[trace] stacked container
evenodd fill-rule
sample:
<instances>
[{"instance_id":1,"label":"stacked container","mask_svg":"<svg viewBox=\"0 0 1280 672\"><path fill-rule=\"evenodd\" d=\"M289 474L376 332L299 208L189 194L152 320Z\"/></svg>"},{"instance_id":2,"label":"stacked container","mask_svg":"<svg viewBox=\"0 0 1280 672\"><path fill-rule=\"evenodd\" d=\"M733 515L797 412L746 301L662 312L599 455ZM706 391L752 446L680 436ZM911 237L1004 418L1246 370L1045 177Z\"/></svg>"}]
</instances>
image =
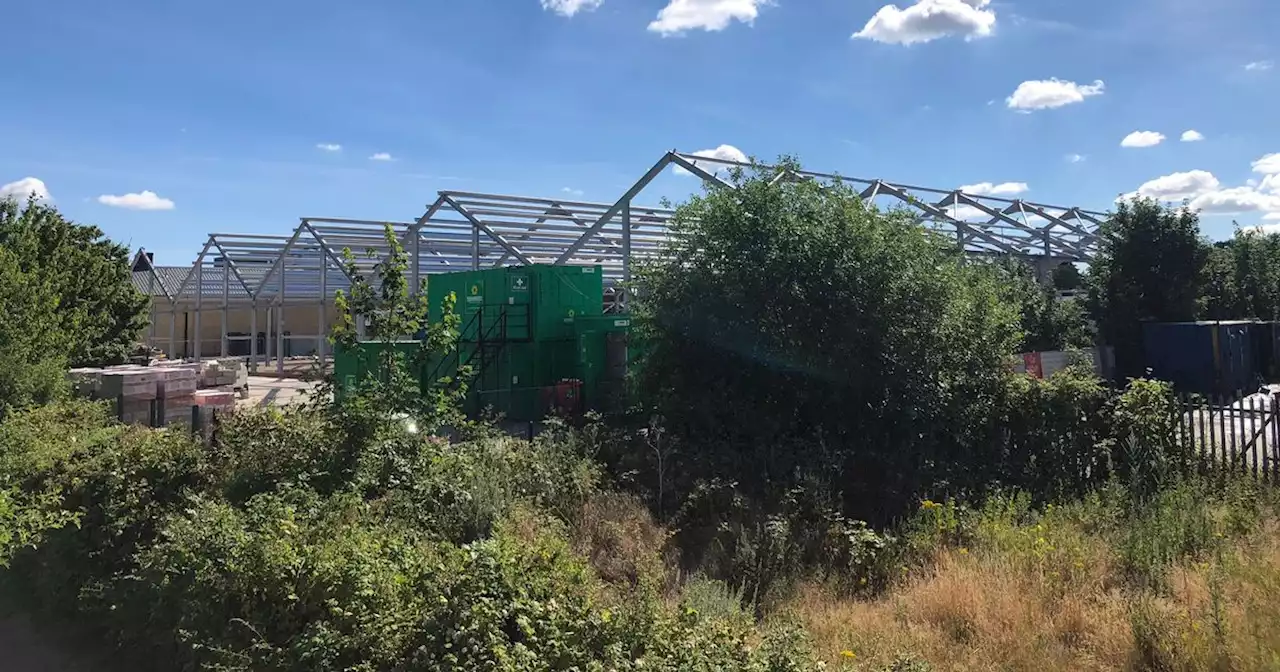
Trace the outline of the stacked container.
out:
<instances>
[{"instance_id":1,"label":"stacked container","mask_svg":"<svg viewBox=\"0 0 1280 672\"><path fill-rule=\"evenodd\" d=\"M1230 395L1247 391L1256 391L1262 372L1256 367L1254 330L1263 328L1262 324L1252 321L1145 323L1143 331L1146 367L1155 378L1173 383L1179 391L1209 394Z\"/></svg>"}]
</instances>

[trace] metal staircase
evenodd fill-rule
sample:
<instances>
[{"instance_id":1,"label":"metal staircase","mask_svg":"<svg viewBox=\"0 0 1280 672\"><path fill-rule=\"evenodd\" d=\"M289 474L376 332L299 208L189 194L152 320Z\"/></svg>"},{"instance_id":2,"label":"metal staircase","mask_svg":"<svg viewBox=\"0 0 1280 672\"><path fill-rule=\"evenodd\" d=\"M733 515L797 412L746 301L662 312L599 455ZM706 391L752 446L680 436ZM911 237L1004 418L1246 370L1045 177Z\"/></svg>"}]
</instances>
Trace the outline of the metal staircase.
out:
<instances>
[{"instance_id":1,"label":"metal staircase","mask_svg":"<svg viewBox=\"0 0 1280 672\"><path fill-rule=\"evenodd\" d=\"M509 343L530 341L532 333L530 315L530 306L526 304L490 305L477 307L460 327L458 346L451 357L444 357L435 368L431 379L438 380L446 374L453 379L449 389L454 389L461 383L456 373L466 367L470 367L473 377L480 379L489 366L496 362Z\"/></svg>"}]
</instances>

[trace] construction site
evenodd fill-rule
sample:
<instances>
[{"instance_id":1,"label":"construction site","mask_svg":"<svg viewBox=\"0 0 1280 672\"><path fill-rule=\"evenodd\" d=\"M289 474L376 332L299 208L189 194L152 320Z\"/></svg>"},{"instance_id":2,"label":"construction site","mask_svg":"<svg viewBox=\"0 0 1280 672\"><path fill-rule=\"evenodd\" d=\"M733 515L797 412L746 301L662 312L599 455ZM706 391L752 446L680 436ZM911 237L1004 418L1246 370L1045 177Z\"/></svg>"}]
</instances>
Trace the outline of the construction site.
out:
<instances>
[{"instance_id":1,"label":"construction site","mask_svg":"<svg viewBox=\"0 0 1280 672\"><path fill-rule=\"evenodd\" d=\"M198 364L208 359L241 361L252 378L247 387L295 378L319 365L339 377L356 376L368 360L358 353L334 353L327 337L336 323L335 292L349 289L356 277L372 277L376 265L390 253L384 233L389 226L408 256L408 282L414 290L426 283L433 312L446 292L456 294L462 344L453 365L469 365L475 377L469 410L491 407L514 419L538 419L550 403L597 409L611 403L627 369L628 295L636 262L663 254L676 211L642 204L643 191L666 169L681 169L708 183L733 189L725 175L734 168L762 168L734 161L673 151L666 153L613 203L461 191L440 191L419 216L398 222L303 215L288 233L211 233L191 265L162 265L143 249L134 257L133 284L151 299L150 324L144 336L148 344L173 359ZM1043 279L1061 264L1088 263L1096 251L1098 228L1107 215L1099 211L826 173L765 166L779 180L815 180L825 184L843 183L880 208L905 208L968 255L1019 258L1029 263ZM353 251L353 268L343 250Z\"/></svg>"}]
</instances>

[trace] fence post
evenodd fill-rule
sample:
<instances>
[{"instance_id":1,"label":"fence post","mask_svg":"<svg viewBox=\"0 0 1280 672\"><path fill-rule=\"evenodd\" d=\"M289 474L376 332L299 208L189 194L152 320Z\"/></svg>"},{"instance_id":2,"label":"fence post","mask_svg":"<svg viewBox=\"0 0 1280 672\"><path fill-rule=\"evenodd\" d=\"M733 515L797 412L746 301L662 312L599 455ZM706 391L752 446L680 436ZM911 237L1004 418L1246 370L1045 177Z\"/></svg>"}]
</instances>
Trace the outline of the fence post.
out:
<instances>
[{"instance_id":1,"label":"fence post","mask_svg":"<svg viewBox=\"0 0 1280 672\"><path fill-rule=\"evenodd\" d=\"M202 416L200 412L200 406L194 404L191 408L191 429L193 436L197 436L201 435Z\"/></svg>"},{"instance_id":2,"label":"fence post","mask_svg":"<svg viewBox=\"0 0 1280 672\"><path fill-rule=\"evenodd\" d=\"M1270 402L1272 435L1272 440L1268 450L1264 455L1268 461L1266 470L1272 480L1276 479L1277 475L1280 475L1280 464L1277 463L1277 453L1280 453L1280 399L1275 394L1271 394Z\"/></svg>"},{"instance_id":3,"label":"fence post","mask_svg":"<svg viewBox=\"0 0 1280 672\"><path fill-rule=\"evenodd\" d=\"M1250 457L1252 476L1260 479L1258 453L1265 448L1265 432L1266 428L1265 421L1265 415L1258 412L1258 399L1251 396L1250 401L1251 412L1250 416L1251 420L1250 425L1251 434L1250 443ZM1261 426L1257 424L1260 414L1264 422Z\"/></svg>"}]
</instances>

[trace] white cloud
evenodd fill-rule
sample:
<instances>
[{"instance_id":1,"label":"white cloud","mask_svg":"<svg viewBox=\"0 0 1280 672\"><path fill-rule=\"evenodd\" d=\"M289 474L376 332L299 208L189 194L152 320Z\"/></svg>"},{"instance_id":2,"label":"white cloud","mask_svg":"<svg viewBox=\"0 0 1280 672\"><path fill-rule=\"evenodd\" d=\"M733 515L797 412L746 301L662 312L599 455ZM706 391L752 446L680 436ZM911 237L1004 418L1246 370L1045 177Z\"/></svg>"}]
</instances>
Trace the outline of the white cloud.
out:
<instances>
[{"instance_id":1,"label":"white cloud","mask_svg":"<svg viewBox=\"0 0 1280 672\"><path fill-rule=\"evenodd\" d=\"M1161 133L1150 131L1135 131L1126 136L1121 143L1121 147L1132 148L1142 148L1151 147L1159 144L1167 138Z\"/></svg>"},{"instance_id":2,"label":"white cloud","mask_svg":"<svg viewBox=\"0 0 1280 672\"><path fill-rule=\"evenodd\" d=\"M713 149L701 150L693 154L699 156L745 163L749 161L748 157L740 150L734 146L725 144ZM728 169L722 164L694 161L694 165L712 173L717 173ZM686 169L678 165L674 167L675 174L688 175L692 174Z\"/></svg>"},{"instance_id":3,"label":"white cloud","mask_svg":"<svg viewBox=\"0 0 1280 672\"><path fill-rule=\"evenodd\" d=\"M1259 173L1269 175L1280 174L1280 153L1270 153L1251 163L1252 171Z\"/></svg>"},{"instance_id":4,"label":"white cloud","mask_svg":"<svg viewBox=\"0 0 1280 672\"><path fill-rule=\"evenodd\" d=\"M374 154L369 157L370 160L377 161L392 161L393 157L388 153L384 152L380 152Z\"/></svg>"},{"instance_id":5,"label":"white cloud","mask_svg":"<svg viewBox=\"0 0 1280 672\"><path fill-rule=\"evenodd\" d=\"M993 217L975 206L960 204L939 208L945 213L954 219L962 221L988 221Z\"/></svg>"},{"instance_id":6,"label":"white cloud","mask_svg":"<svg viewBox=\"0 0 1280 672\"><path fill-rule=\"evenodd\" d=\"M918 0L915 4L903 9L891 4L881 8L853 38L868 39L883 43L907 45L926 42L950 36L961 36L968 40L991 35L996 23L996 14L988 8L991 0Z\"/></svg>"},{"instance_id":7,"label":"white cloud","mask_svg":"<svg viewBox=\"0 0 1280 672\"><path fill-rule=\"evenodd\" d=\"M40 179L33 177L26 177L14 182L0 185L0 201L11 197L23 203L33 195L38 200L48 202L53 201L45 183Z\"/></svg>"},{"instance_id":8,"label":"white cloud","mask_svg":"<svg viewBox=\"0 0 1280 672\"><path fill-rule=\"evenodd\" d=\"M1272 69L1274 66L1274 62L1269 60L1262 61L1257 61L1248 63L1243 67L1247 71L1266 71Z\"/></svg>"},{"instance_id":9,"label":"white cloud","mask_svg":"<svg viewBox=\"0 0 1280 672\"><path fill-rule=\"evenodd\" d=\"M1210 172L1201 170L1194 170L1185 172L1177 172L1148 181L1139 187L1137 191L1125 195L1124 198L1139 196L1163 200L1179 200L1196 197L1219 189L1221 185L1218 179Z\"/></svg>"},{"instance_id":10,"label":"white cloud","mask_svg":"<svg viewBox=\"0 0 1280 672\"><path fill-rule=\"evenodd\" d=\"M580 11L591 11L601 6L603 0L541 0L541 7L545 10L552 11L562 16L571 17Z\"/></svg>"},{"instance_id":11,"label":"white cloud","mask_svg":"<svg viewBox=\"0 0 1280 672\"><path fill-rule=\"evenodd\" d=\"M1280 213L1280 195L1265 194L1247 186L1219 190L1204 194L1193 199L1190 203L1191 207L1210 214L1237 214L1257 212L1268 213Z\"/></svg>"},{"instance_id":12,"label":"white cloud","mask_svg":"<svg viewBox=\"0 0 1280 672\"><path fill-rule=\"evenodd\" d=\"M670 0L669 4L660 11L657 18L648 25L648 30L665 35L678 34L693 29L701 29L709 31L719 31L725 29L734 19L751 25L757 17L761 6L769 4L770 0Z\"/></svg>"},{"instance_id":13,"label":"white cloud","mask_svg":"<svg viewBox=\"0 0 1280 672\"><path fill-rule=\"evenodd\" d=\"M989 195L998 196L1015 195L1023 193L1029 190L1029 186L1025 183L1017 182L1010 182L995 184L987 182L977 184L961 186L959 190L968 194L975 195Z\"/></svg>"},{"instance_id":14,"label":"white cloud","mask_svg":"<svg viewBox=\"0 0 1280 672\"><path fill-rule=\"evenodd\" d=\"M1140 186L1138 190L1124 195L1121 199L1143 196L1163 201L1187 200L1192 208L1213 215L1247 214L1258 213L1266 220L1280 220L1280 154L1270 154L1252 162L1253 170L1266 176L1260 181L1250 179L1242 186L1224 188L1216 177L1207 171L1197 170L1170 174L1150 181Z\"/></svg>"},{"instance_id":15,"label":"white cloud","mask_svg":"<svg viewBox=\"0 0 1280 672\"><path fill-rule=\"evenodd\" d=\"M319 149L328 152L337 152L341 151L342 147L340 144L326 143L320 143L315 146Z\"/></svg>"},{"instance_id":16,"label":"white cloud","mask_svg":"<svg viewBox=\"0 0 1280 672\"><path fill-rule=\"evenodd\" d=\"M1205 136L1196 130L1187 130L1182 134L1180 138L1182 142L1197 142L1205 140Z\"/></svg>"},{"instance_id":17,"label":"white cloud","mask_svg":"<svg viewBox=\"0 0 1280 672\"><path fill-rule=\"evenodd\" d=\"M1064 158L1070 163L1078 163L1086 161L1087 157L1082 154L1069 154Z\"/></svg>"},{"instance_id":18,"label":"white cloud","mask_svg":"<svg viewBox=\"0 0 1280 672\"><path fill-rule=\"evenodd\" d=\"M580 189L576 189L569 187L562 188L562 192L571 196L576 197L581 197L584 195L584 191Z\"/></svg>"},{"instance_id":19,"label":"white cloud","mask_svg":"<svg viewBox=\"0 0 1280 672\"><path fill-rule=\"evenodd\" d=\"M1105 82L1098 80L1088 85L1052 78L1048 80L1034 80L1024 81L1006 100L1007 107L1014 110L1030 111L1062 107L1068 105L1083 102L1086 98L1103 94L1105 90Z\"/></svg>"},{"instance_id":20,"label":"white cloud","mask_svg":"<svg viewBox=\"0 0 1280 672\"><path fill-rule=\"evenodd\" d=\"M175 208L175 204L172 200L158 196L155 192L145 190L139 193L128 193L120 196L112 195L102 195L97 198L98 202L105 205L127 209L148 211L157 210L171 210Z\"/></svg>"}]
</instances>

